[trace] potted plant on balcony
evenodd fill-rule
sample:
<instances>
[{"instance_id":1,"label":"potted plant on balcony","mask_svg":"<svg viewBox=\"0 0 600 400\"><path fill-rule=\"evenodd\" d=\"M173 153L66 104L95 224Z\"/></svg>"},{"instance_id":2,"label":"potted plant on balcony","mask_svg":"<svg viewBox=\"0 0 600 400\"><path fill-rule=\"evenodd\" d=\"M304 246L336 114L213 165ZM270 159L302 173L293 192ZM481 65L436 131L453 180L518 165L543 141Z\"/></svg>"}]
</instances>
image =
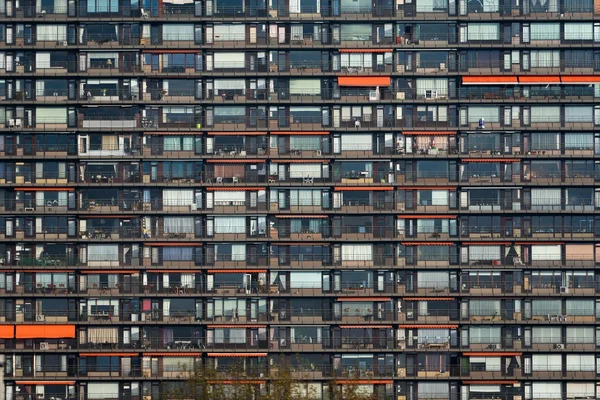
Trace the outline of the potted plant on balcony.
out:
<instances>
[{"instance_id":1,"label":"potted plant on balcony","mask_svg":"<svg viewBox=\"0 0 600 400\"><path fill-rule=\"evenodd\" d=\"M107 92L107 89L103 88L102 90L101 88L102 95L105 96L106 96Z\"/></svg>"}]
</instances>

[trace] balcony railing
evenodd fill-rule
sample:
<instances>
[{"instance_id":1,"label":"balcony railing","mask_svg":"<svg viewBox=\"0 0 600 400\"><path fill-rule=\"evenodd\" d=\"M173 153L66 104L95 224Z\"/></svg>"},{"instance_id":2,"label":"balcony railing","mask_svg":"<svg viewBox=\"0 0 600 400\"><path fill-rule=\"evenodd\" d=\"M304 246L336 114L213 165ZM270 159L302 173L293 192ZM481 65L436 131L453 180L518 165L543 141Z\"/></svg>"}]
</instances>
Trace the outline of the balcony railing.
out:
<instances>
[{"instance_id":1,"label":"balcony railing","mask_svg":"<svg viewBox=\"0 0 600 400\"><path fill-rule=\"evenodd\" d=\"M396 9L389 5L344 6L333 9L324 4L319 7L302 7L301 9L280 5L274 8L247 6L221 5L211 8L196 7L191 4L176 4L166 3L162 5L153 5L143 8L121 6L96 12L90 12L89 8L74 5L45 7L20 5L14 8L7 8L0 16L2 18L40 18L47 20L74 18L80 19L127 20L135 19L148 20L187 20L191 19L212 20L278 19L283 20L291 19L311 21L321 19L350 20L380 18L385 19L396 17L404 19L412 18L434 20L457 19L456 9L452 9L446 6L429 10L415 8L413 2L400 6ZM551 19L594 18L594 7L563 5L542 9L531 9L517 5L499 6L491 11L484 11L477 3L476 7L470 5L460 17L472 19L504 18L523 17Z\"/></svg>"}]
</instances>

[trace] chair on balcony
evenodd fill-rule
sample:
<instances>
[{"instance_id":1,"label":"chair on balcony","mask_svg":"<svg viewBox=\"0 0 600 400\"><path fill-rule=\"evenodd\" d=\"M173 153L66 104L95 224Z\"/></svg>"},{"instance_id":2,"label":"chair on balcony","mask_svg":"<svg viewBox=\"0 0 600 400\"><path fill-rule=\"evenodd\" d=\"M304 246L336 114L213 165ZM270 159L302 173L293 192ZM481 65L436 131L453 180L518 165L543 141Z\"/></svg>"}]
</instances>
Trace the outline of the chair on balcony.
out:
<instances>
[{"instance_id":1,"label":"chair on balcony","mask_svg":"<svg viewBox=\"0 0 600 400\"><path fill-rule=\"evenodd\" d=\"M216 177L216 183L218 184L222 184L223 182L223 178L221 177Z\"/></svg>"},{"instance_id":2,"label":"chair on balcony","mask_svg":"<svg viewBox=\"0 0 600 400\"><path fill-rule=\"evenodd\" d=\"M146 19L150 18L149 17L149 14L146 12L145 12L143 8L141 10L140 8L141 18Z\"/></svg>"},{"instance_id":3,"label":"chair on balcony","mask_svg":"<svg viewBox=\"0 0 600 400\"><path fill-rule=\"evenodd\" d=\"M233 182L234 184L239 183L239 179L240 178L236 177L231 178L233 179Z\"/></svg>"}]
</instances>

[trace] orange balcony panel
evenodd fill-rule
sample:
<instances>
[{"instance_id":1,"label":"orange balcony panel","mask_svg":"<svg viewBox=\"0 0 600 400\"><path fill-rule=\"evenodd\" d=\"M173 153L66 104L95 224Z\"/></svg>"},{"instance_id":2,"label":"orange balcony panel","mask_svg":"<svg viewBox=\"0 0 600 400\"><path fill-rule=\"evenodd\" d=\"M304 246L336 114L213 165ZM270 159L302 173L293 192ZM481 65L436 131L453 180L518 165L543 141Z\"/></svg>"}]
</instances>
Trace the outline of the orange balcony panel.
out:
<instances>
[{"instance_id":1,"label":"orange balcony panel","mask_svg":"<svg viewBox=\"0 0 600 400\"><path fill-rule=\"evenodd\" d=\"M391 77L365 76L361 76L357 77L351 76L339 76L338 79L338 85L341 86L367 87L384 86L391 86Z\"/></svg>"}]
</instances>

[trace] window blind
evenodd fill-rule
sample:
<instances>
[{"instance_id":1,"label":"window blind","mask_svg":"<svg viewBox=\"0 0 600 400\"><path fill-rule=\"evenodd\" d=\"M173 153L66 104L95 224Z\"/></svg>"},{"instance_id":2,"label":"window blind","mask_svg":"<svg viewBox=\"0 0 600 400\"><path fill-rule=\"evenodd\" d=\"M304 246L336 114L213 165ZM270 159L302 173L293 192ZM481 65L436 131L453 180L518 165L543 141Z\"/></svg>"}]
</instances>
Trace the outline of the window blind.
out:
<instances>
[{"instance_id":1,"label":"window blind","mask_svg":"<svg viewBox=\"0 0 600 400\"><path fill-rule=\"evenodd\" d=\"M246 217L214 217L214 232L220 234L242 234L246 232Z\"/></svg>"},{"instance_id":2,"label":"window blind","mask_svg":"<svg viewBox=\"0 0 600 400\"><path fill-rule=\"evenodd\" d=\"M561 189L535 189L535 188L531 190L531 202L532 206L560 206L561 202Z\"/></svg>"},{"instance_id":3,"label":"window blind","mask_svg":"<svg viewBox=\"0 0 600 400\"><path fill-rule=\"evenodd\" d=\"M341 147L342 151L353 151L351 150L360 151L368 151L372 150L373 146L373 138L371 134L349 134L347 135L342 135L342 140Z\"/></svg>"},{"instance_id":4,"label":"window blind","mask_svg":"<svg viewBox=\"0 0 600 400\"><path fill-rule=\"evenodd\" d=\"M290 94L295 95L321 95L321 81L318 79L290 79L289 84Z\"/></svg>"},{"instance_id":5,"label":"window blind","mask_svg":"<svg viewBox=\"0 0 600 400\"><path fill-rule=\"evenodd\" d=\"M162 27L162 32L163 40L168 41L194 41L194 24L164 24Z\"/></svg>"},{"instance_id":6,"label":"window blind","mask_svg":"<svg viewBox=\"0 0 600 400\"><path fill-rule=\"evenodd\" d=\"M593 40L593 23L568 23L564 23L564 40Z\"/></svg>"},{"instance_id":7,"label":"window blind","mask_svg":"<svg viewBox=\"0 0 600 400\"><path fill-rule=\"evenodd\" d=\"M561 383L547 382L532 382L532 391L533 399L562 399L562 392Z\"/></svg>"},{"instance_id":8,"label":"window blind","mask_svg":"<svg viewBox=\"0 0 600 400\"><path fill-rule=\"evenodd\" d=\"M37 40L44 41L67 41L67 35L66 33L67 29L66 25L37 25L36 30L37 28Z\"/></svg>"},{"instance_id":9,"label":"window blind","mask_svg":"<svg viewBox=\"0 0 600 400\"><path fill-rule=\"evenodd\" d=\"M499 24L491 23L469 23L467 29L467 40L472 41L499 40Z\"/></svg>"},{"instance_id":10,"label":"window blind","mask_svg":"<svg viewBox=\"0 0 600 400\"><path fill-rule=\"evenodd\" d=\"M185 206L193 204L194 200L194 191L192 190L163 189L163 204L167 206Z\"/></svg>"},{"instance_id":11,"label":"window blind","mask_svg":"<svg viewBox=\"0 0 600 400\"><path fill-rule=\"evenodd\" d=\"M530 41L539 40L560 40L560 23L530 23Z\"/></svg>"},{"instance_id":12,"label":"window blind","mask_svg":"<svg viewBox=\"0 0 600 400\"><path fill-rule=\"evenodd\" d=\"M487 122L499 122L500 116L499 108L495 106L468 106L468 123L476 123L482 118Z\"/></svg>"},{"instance_id":13,"label":"window blind","mask_svg":"<svg viewBox=\"0 0 600 400\"><path fill-rule=\"evenodd\" d=\"M570 123L576 123L587 122L585 123L593 122L594 112L594 106L565 106L565 122Z\"/></svg>"},{"instance_id":14,"label":"window blind","mask_svg":"<svg viewBox=\"0 0 600 400\"><path fill-rule=\"evenodd\" d=\"M222 203L239 202L244 203L246 199L246 191L214 191L214 200L215 204Z\"/></svg>"},{"instance_id":15,"label":"window blind","mask_svg":"<svg viewBox=\"0 0 600 400\"><path fill-rule=\"evenodd\" d=\"M591 344L595 343L595 331L593 327L567 327L566 334L566 342L569 343L587 344Z\"/></svg>"},{"instance_id":16,"label":"window blind","mask_svg":"<svg viewBox=\"0 0 600 400\"><path fill-rule=\"evenodd\" d=\"M479 261L500 260L501 256L501 250L500 246L469 246L469 261Z\"/></svg>"},{"instance_id":17,"label":"window blind","mask_svg":"<svg viewBox=\"0 0 600 400\"><path fill-rule=\"evenodd\" d=\"M444 289L449 287L449 272L417 272L417 288L425 288Z\"/></svg>"},{"instance_id":18,"label":"window blind","mask_svg":"<svg viewBox=\"0 0 600 400\"><path fill-rule=\"evenodd\" d=\"M40 53L36 53L36 68L50 68L51 62L51 57L50 53L42 52L38 52Z\"/></svg>"},{"instance_id":19,"label":"window blind","mask_svg":"<svg viewBox=\"0 0 600 400\"><path fill-rule=\"evenodd\" d=\"M567 371L579 371L592 372L596 370L595 363L595 356L590 354L568 354L566 361L566 367Z\"/></svg>"},{"instance_id":20,"label":"window blind","mask_svg":"<svg viewBox=\"0 0 600 400\"><path fill-rule=\"evenodd\" d=\"M39 107L35 109L36 115L36 124L67 124L67 112L66 108L62 108L60 107L56 108L44 107Z\"/></svg>"},{"instance_id":21,"label":"window blind","mask_svg":"<svg viewBox=\"0 0 600 400\"><path fill-rule=\"evenodd\" d=\"M567 382L566 391L566 397L569 399L574 399L576 398L581 399L596 398L595 389L595 383L591 383Z\"/></svg>"},{"instance_id":22,"label":"window blind","mask_svg":"<svg viewBox=\"0 0 600 400\"><path fill-rule=\"evenodd\" d=\"M350 245L342 245L342 260L347 261L371 261L373 258L373 246L370 244L365 245L357 244Z\"/></svg>"},{"instance_id":23,"label":"window blind","mask_svg":"<svg viewBox=\"0 0 600 400\"><path fill-rule=\"evenodd\" d=\"M487 344L491 343L493 344L501 342L501 327L469 327L469 339L472 344Z\"/></svg>"},{"instance_id":24,"label":"window blind","mask_svg":"<svg viewBox=\"0 0 600 400\"><path fill-rule=\"evenodd\" d=\"M120 398L119 383L101 382L103 383L88 383L87 388L88 395L88 399L116 399Z\"/></svg>"},{"instance_id":25,"label":"window blind","mask_svg":"<svg viewBox=\"0 0 600 400\"><path fill-rule=\"evenodd\" d=\"M425 96L427 91L436 91L438 96L448 96L448 79L442 78L430 78L432 79L425 78L422 79L417 79L416 83L417 91L417 96Z\"/></svg>"},{"instance_id":26,"label":"window blind","mask_svg":"<svg viewBox=\"0 0 600 400\"><path fill-rule=\"evenodd\" d=\"M303 178L308 177L317 178L321 178L322 174L322 164L291 164L289 168L290 178Z\"/></svg>"},{"instance_id":27,"label":"window blind","mask_svg":"<svg viewBox=\"0 0 600 400\"><path fill-rule=\"evenodd\" d=\"M246 87L246 83L244 79L219 79L214 81L214 90L244 90Z\"/></svg>"},{"instance_id":28,"label":"window blind","mask_svg":"<svg viewBox=\"0 0 600 400\"><path fill-rule=\"evenodd\" d=\"M546 355L534 354L532 357L532 371L562 371L562 355Z\"/></svg>"},{"instance_id":29,"label":"window blind","mask_svg":"<svg viewBox=\"0 0 600 400\"><path fill-rule=\"evenodd\" d=\"M532 343L539 344L556 344L562 342L561 327L533 327L532 332Z\"/></svg>"},{"instance_id":30,"label":"window blind","mask_svg":"<svg viewBox=\"0 0 600 400\"><path fill-rule=\"evenodd\" d=\"M532 260L557 261L561 260L561 245L551 245L547 246L541 245L532 245L531 250Z\"/></svg>"},{"instance_id":31,"label":"window blind","mask_svg":"<svg viewBox=\"0 0 600 400\"><path fill-rule=\"evenodd\" d=\"M245 25L215 25L213 29L214 29L214 41L238 41L245 40Z\"/></svg>"},{"instance_id":32,"label":"window blind","mask_svg":"<svg viewBox=\"0 0 600 400\"><path fill-rule=\"evenodd\" d=\"M566 314L572 316L593 316L595 307L595 299L578 299L576 300L566 300Z\"/></svg>"}]
</instances>

